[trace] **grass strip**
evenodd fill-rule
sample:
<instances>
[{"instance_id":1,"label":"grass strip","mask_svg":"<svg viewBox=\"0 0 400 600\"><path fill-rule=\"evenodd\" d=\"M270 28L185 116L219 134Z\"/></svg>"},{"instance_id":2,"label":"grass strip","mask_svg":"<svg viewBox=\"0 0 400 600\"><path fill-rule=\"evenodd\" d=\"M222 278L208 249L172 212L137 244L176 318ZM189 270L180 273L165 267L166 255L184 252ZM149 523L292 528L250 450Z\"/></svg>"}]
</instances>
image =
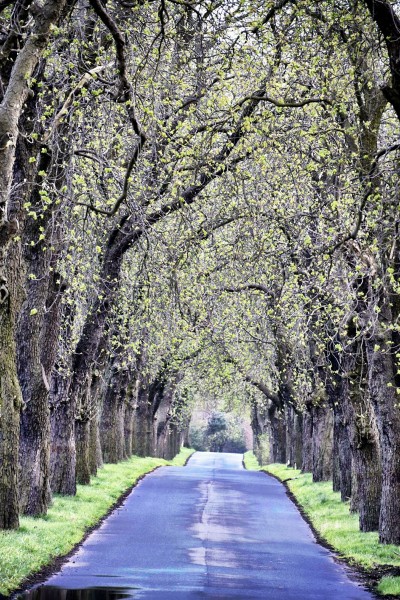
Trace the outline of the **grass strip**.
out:
<instances>
[{"instance_id":1,"label":"grass strip","mask_svg":"<svg viewBox=\"0 0 400 600\"><path fill-rule=\"evenodd\" d=\"M400 576L384 576L380 581L377 587L377 591L383 595L398 596L400 595Z\"/></svg>"},{"instance_id":2,"label":"grass strip","mask_svg":"<svg viewBox=\"0 0 400 600\"><path fill-rule=\"evenodd\" d=\"M89 529L96 525L125 492L137 482L139 478L160 466L183 466L194 450L183 448L179 454L171 461L151 457L142 458L134 456L127 460L116 464L105 464L87 486L77 485L77 496L55 496L46 516L37 517L21 517L19 530L11 531L0 531L0 594L7 595L20 586L22 582L58 557L66 556L83 538Z\"/></svg>"},{"instance_id":3,"label":"grass strip","mask_svg":"<svg viewBox=\"0 0 400 600\"><path fill-rule=\"evenodd\" d=\"M258 461L256 457L252 451L248 451L244 453L243 458L243 463L244 467L248 470L260 470L260 467Z\"/></svg>"},{"instance_id":4,"label":"grass strip","mask_svg":"<svg viewBox=\"0 0 400 600\"><path fill-rule=\"evenodd\" d=\"M332 492L332 481L313 483L311 473L305 473L282 464L275 464L259 467L257 460L252 453L246 453L244 460L245 468L263 470L285 482L292 493L322 539L335 549L338 554L352 564L360 566L372 573L383 567L400 568L400 546L379 544L377 532L364 533L359 531L359 518L357 514L350 514L348 503L341 502L339 492ZM400 595L400 577L394 576L382 577L377 589L382 595Z\"/></svg>"}]
</instances>

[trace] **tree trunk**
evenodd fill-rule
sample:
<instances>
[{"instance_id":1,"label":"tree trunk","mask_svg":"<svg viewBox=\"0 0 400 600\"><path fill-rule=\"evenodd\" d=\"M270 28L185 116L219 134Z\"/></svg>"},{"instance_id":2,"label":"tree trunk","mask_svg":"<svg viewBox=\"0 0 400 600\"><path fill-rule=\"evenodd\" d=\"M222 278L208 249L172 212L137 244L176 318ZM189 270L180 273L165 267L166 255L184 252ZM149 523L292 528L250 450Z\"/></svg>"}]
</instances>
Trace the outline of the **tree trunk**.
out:
<instances>
[{"instance_id":1,"label":"tree trunk","mask_svg":"<svg viewBox=\"0 0 400 600\"><path fill-rule=\"evenodd\" d=\"M312 449L313 447L312 443L313 437L313 418L312 411L309 407L303 414L302 445L302 458L301 469L303 473L308 472L312 472L313 464L313 453Z\"/></svg>"},{"instance_id":2,"label":"tree trunk","mask_svg":"<svg viewBox=\"0 0 400 600\"><path fill-rule=\"evenodd\" d=\"M183 433L178 427L178 426L172 423L169 427L169 431L168 442L166 450L165 457L167 460L171 460L179 453L182 446L183 440Z\"/></svg>"},{"instance_id":3,"label":"tree trunk","mask_svg":"<svg viewBox=\"0 0 400 600\"><path fill-rule=\"evenodd\" d=\"M129 373L126 368L119 370L118 365L114 365L111 370L110 377L106 391L103 406L100 423L100 429L101 443L104 461L108 463L116 463L126 458L125 447L125 420L126 398L129 377Z\"/></svg>"},{"instance_id":4,"label":"tree trunk","mask_svg":"<svg viewBox=\"0 0 400 600\"><path fill-rule=\"evenodd\" d=\"M18 361L18 370L24 403L20 426L20 452L19 456L20 470L20 508L23 513L33 515L46 513L51 500L50 483L50 431L49 382L56 355L60 324L60 301L57 297L61 291L51 276L49 258L40 246L38 255L30 256L28 263L32 272L35 276L28 285L27 297L20 314L17 333Z\"/></svg>"},{"instance_id":5,"label":"tree trunk","mask_svg":"<svg viewBox=\"0 0 400 600\"><path fill-rule=\"evenodd\" d=\"M338 458L339 472L339 482L338 490L341 494L341 499L344 503L350 499L352 492L351 451L348 427L348 423L345 419L342 407L339 405L335 411L334 416L335 421L334 438L336 441L336 450Z\"/></svg>"},{"instance_id":6,"label":"tree trunk","mask_svg":"<svg viewBox=\"0 0 400 600\"><path fill-rule=\"evenodd\" d=\"M376 436L371 429L371 423L368 416L366 421L366 413L363 414L359 412L354 415L353 433L351 442L353 477L353 489L354 493L350 508L351 512L359 512L360 530L365 532L378 530L379 524L380 505L381 495L381 464ZM358 404L357 411L361 408Z\"/></svg>"},{"instance_id":7,"label":"tree trunk","mask_svg":"<svg viewBox=\"0 0 400 600\"><path fill-rule=\"evenodd\" d=\"M16 425L21 405L21 392L18 381L15 341L16 330L17 290L13 284L19 280L20 265L16 264L15 255L7 258L7 252L11 237L18 230L18 222L12 219L8 222L10 193L18 132L18 124L29 94L28 84L47 45L54 25L58 21L65 2L61 0L47 0L26 28L22 44L15 56L8 80L3 80L2 101L0 105L0 137L2 141L0 152L0 337L1 353L0 357L1 373L0 404L0 528L12 528L18 526L17 487L19 425ZM39 478L46 479L46 475L42 472Z\"/></svg>"},{"instance_id":8,"label":"tree trunk","mask_svg":"<svg viewBox=\"0 0 400 600\"><path fill-rule=\"evenodd\" d=\"M71 355L65 360L59 356L51 377L50 400L51 441L50 454L51 489L55 493L67 495L74 495L76 491L75 471L76 467L75 424L75 407L69 400L69 390L71 383L71 377L69 373L71 369ZM73 309L68 305L64 308L62 333L64 338L64 342L67 346L74 318Z\"/></svg>"},{"instance_id":9,"label":"tree trunk","mask_svg":"<svg viewBox=\"0 0 400 600\"><path fill-rule=\"evenodd\" d=\"M177 384L180 377L178 374L173 374L169 379L167 384L162 386L160 390L157 404L153 403L153 417L155 417L157 434L156 437L156 456L168 459L173 458L178 436L177 421L179 418L179 401L175 394Z\"/></svg>"},{"instance_id":10,"label":"tree trunk","mask_svg":"<svg viewBox=\"0 0 400 600\"><path fill-rule=\"evenodd\" d=\"M190 447L189 430L190 432L189 426L186 426L183 433L183 446L186 448L190 448Z\"/></svg>"},{"instance_id":11,"label":"tree trunk","mask_svg":"<svg viewBox=\"0 0 400 600\"><path fill-rule=\"evenodd\" d=\"M97 414L90 420L90 440L89 463L90 473L93 477L97 475L97 470L103 465L103 461L101 445L100 439L99 420L99 415Z\"/></svg>"},{"instance_id":12,"label":"tree trunk","mask_svg":"<svg viewBox=\"0 0 400 600\"><path fill-rule=\"evenodd\" d=\"M134 420L134 453L139 456L157 456L157 412L163 400L166 383L166 379L169 374L167 365L163 365L156 376L151 383L139 375L137 389L136 413Z\"/></svg>"},{"instance_id":13,"label":"tree trunk","mask_svg":"<svg viewBox=\"0 0 400 600\"><path fill-rule=\"evenodd\" d=\"M379 436L382 461L382 491L379 527L379 538L381 543L390 544L400 544L400 521L398 517L400 509L400 412L398 408L398 398L396 391L395 375L397 371L396 361L390 345L391 339L391 332L379 321L376 326L378 330L375 334L367 343L369 392L372 405L374 409ZM388 303L384 303L381 309L380 317L387 323L391 322L390 308Z\"/></svg>"},{"instance_id":14,"label":"tree trunk","mask_svg":"<svg viewBox=\"0 0 400 600\"><path fill-rule=\"evenodd\" d=\"M272 404L268 410L269 424L270 454L270 463L286 463L286 430L284 414L277 409L275 405Z\"/></svg>"},{"instance_id":15,"label":"tree trunk","mask_svg":"<svg viewBox=\"0 0 400 600\"><path fill-rule=\"evenodd\" d=\"M312 473L314 482L324 481L328 481L332 476L333 459L332 455L333 441L333 414L330 408L323 404L312 408L313 414L313 439L312 437L313 447L312 453L313 459L313 464Z\"/></svg>"},{"instance_id":16,"label":"tree trunk","mask_svg":"<svg viewBox=\"0 0 400 600\"><path fill-rule=\"evenodd\" d=\"M106 318L109 313L112 300L118 288L122 262L125 252L129 247L131 237L122 228L118 227L110 233L99 278L101 282L97 294L87 315L80 338L72 358L72 372L71 383L68 393L68 401L71 405L76 416L76 438L77 442L76 457L77 480L81 483L90 483L90 475L89 428L87 424L91 419L97 407L97 399L91 397L91 385L93 378L93 369L97 361L102 360L106 338L104 331ZM123 224L127 221L122 219Z\"/></svg>"},{"instance_id":17,"label":"tree trunk","mask_svg":"<svg viewBox=\"0 0 400 600\"><path fill-rule=\"evenodd\" d=\"M28 405L22 413L20 424L20 451L19 455L20 471L19 499L21 512L32 515L45 514L51 501L50 478L50 419L47 395L33 392L31 396L36 405Z\"/></svg>"},{"instance_id":18,"label":"tree trunk","mask_svg":"<svg viewBox=\"0 0 400 600\"><path fill-rule=\"evenodd\" d=\"M253 402L251 408L251 425L253 436L253 451L260 465L268 464L270 454L269 449L269 445L265 443L268 436L267 431L267 412L264 407L260 407L257 403ZM265 454L265 446L267 446L268 451Z\"/></svg>"},{"instance_id":19,"label":"tree trunk","mask_svg":"<svg viewBox=\"0 0 400 600\"><path fill-rule=\"evenodd\" d=\"M132 401L131 397L132 391L128 389L128 399L125 410L124 431L124 439L125 449L124 454L129 458L133 453L133 422L135 411Z\"/></svg>"},{"instance_id":20,"label":"tree trunk","mask_svg":"<svg viewBox=\"0 0 400 600\"><path fill-rule=\"evenodd\" d=\"M344 502L350 499L352 478L351 467L351 454L349 424L345 408L349 395L347 377L336 374L334 378L330 375L330 381L327 387L327 391L330 405L333 411L333 453L332 470L333 490L341 492L341 500Z\"/></svg>"},{"instance_id":21,"label":"tree trunk","mask_svg":"<svg viewBox=\"0 0 400 600\"><path fill-rule=\"evenodd\" d=\"M336 414L334 411L334 418L333 441L333 451L332 474L332 488L334 492L340 492L340 470L339 453L340 443L339 439L340 433L340 426L336 419Z\"/></svg>"},{"instance_id":22,"label":"tree trunk","mask_svg":"<svg viewBox=\"0 0 400 600\"><path fill-rule=\"evenodd\" d=\"M352 476L352 494L350 508L351 512L359 512L361 531L373 531L378 529L381 491L381 473L379 449L377 441L377 435L373 416L368 398L368 391L366 377L366 358L364 346L357 341L354 346L351 358L348 362L349 380L348 397L344 398L343 408L348 425L351 456Z\"/></svg>"},{"instance_id":23,"label":"tree trunk","mask_svg":"<svg viewBox=\"0 0 400 600\"><path fill-rule=\"evenodd\" d=\"M13 302L14 293L10 289L10 295L4 293L4 288L0 287L0 529L9 529L18 528L19 524L18 489L18 465L19 431L20 410L22 402L22 398L17 375L15 339L15 322Z\"/></svg>"},{"instance_id":24,"label":"tree trunk","mask_svg":"<svg viewBox=\"0 0 400 600\"><path fill-rule=\"evenodd\" d=\"M381 474L380 461L377 452L377 447L373 440L360 439L358 448L356 449L357 457L355 463L357 471L359 502L358 506L360 522L360 530L365 532L378 530L379 524L379 519L381 492Z\"/></svg>"},{"instance_id":25,"label":"tree trunk","mask_svg":"<svg viewBox=\"0 0 400 600\"><path fill-rule=\"evenodd\" d=\"M346 353L340 354L337 349L337 345L341 346L341 340L333 325L330 322L331 332L331 341L327 344L326 357L328 365L328 369L325 378L325 386L327 398L330 407L333 412L333 446L332 473L333 491L340 492L342 501L347 501L351 496L351 484L352 480L351 467L351 454L348 421L345 408L348 401L349 389L348 390L349 360Z\"/></svg>"},{"instance_id":26,"label":"tree trunk","mask_svg":"<svg viewBox=\"0 0 400 600\"><path fill-rule=\"evenodd\" d=\"M76 482L80 484L86 485L90 483L90 425L91 421L88 419L77 419L75 423L75 429L76 461Z\"/></svg>"},{"instance_id":27,"label":"tree trunk","mask_svg":"<svg viewBox=\"0 0 400 600\"><path fill-rule=\"evenodd\" d=\"M140 374L137 385L136 409L133 424L133 451L136 456L149 456L153 447L154 427L151 408L151 401L149 398L149 384Z\"/></svg>"},{"instance_id":28,"label":"tree trunk","mask_svg":"<svg viewBox=\"0 0 400 600\"><path fill-rule=\"evenodd\" d=\"M75 432L75 419L74 406L69 402L62 399L68 395L64 388L68 388L69 382L69 378L57 373L53 376L52 384L51 421L51 450L50 454L51 476L51 488L54 493L69 495L76 495L76 481L75 477L76 461Z\"/></svg>"},{"instance_id":29,"label":"tree trunk","mask_svg":"<svg viewBox=\"0 0 400 600\"><path fill-rule=\"evenodd\" d=\"M359 480L357 472L360 470L357 467L355 458L352 455L351 470L351 477L352 479L351 484L352 494L350 500L350 513L359 513L360 502L359 487Z\"/></svg>"},{"instance_id":30,"label":"tree trunk","mask_svg":"<svg viewBox=\"0 0 400 600\"><path fill-rule=\"evenodd\" d=\"M40 194L44 176L59 191L65 181L65 166L68 162L70 151L68 120L62 125L56 151L41 154L38 167L39 175L32 173L32 166L30 162L31 148L26 148L27 140L19 142L18 168L23 172L18 174L19 180L24 174L24 180L33 182L27 186L25 199L29 201L35 216L24 217L22 240L25 287L25 298L20 311L16 338L17 342L18 372L24 403L24 409L21 416L19 461L20 465L20 511L32 515L45 514L51 499L50 484L50 437L49 382L56 358L60 330L61 310L61 298L65 287L57 270L59 250L63 243L63 224L66 212L59 210L55 202L42 211L43 200ZM35 211L42 212L40 220L36 216Z\"/></svg>"},{"instance_id":31,"label":"tree trunk","mask_svg":"<svg viewBox=\"0 0 400 600\"><path fill-rule=\"evenodd\" d=\"M286 440L287 446L286 453L287 461L291 467L300 468L302 464L302 415L297 413L292 406L288 406L285 411L286 417Z\"/></svg>"},{"instance_id":32,"label":"tree trunk","mask_svg":"<svg viewBox=\"0 0 400 600\"><path fill-rule=\"evenodd\" d=\"M154 441L155 435L153 418L151 412L148 407L142 405L137 407L134 422L134 454L141 457L152 456L154 453Z\"/></svg>"},{"instance_id":33,"label":"tree trunk","mask_svg":"<svg viewBox=\"0 0 400 600\"><path fill-rule=\"evenodd\" d=\"M397 115L397 117L400 121L400 68L399 64L400 46L398 33L400 28L400 20L395 7L389 0L365 0L364 1L370 12L372 19L376 22L383 37L386 43L388 53L391 76L391 80L390 84L386 83L381 89L386 98L392 105Z\"/></svg>"}]
</instances>

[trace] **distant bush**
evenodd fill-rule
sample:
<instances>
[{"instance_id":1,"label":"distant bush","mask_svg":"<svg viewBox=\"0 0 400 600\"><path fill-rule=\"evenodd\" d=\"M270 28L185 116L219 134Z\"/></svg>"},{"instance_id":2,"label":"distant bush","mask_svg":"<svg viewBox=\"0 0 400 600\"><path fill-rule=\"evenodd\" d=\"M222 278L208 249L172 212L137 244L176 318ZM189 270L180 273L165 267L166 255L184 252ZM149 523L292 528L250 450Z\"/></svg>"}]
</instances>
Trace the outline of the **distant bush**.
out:
<instances>
[{"instance_id":1,"label":"distant bush","mask_svg":"<svg viewBox=\"0 0 400 600\"><path fill-rule=\"evenodd\" d=\"M206 451L206 443L205 438L206 426L202 426L198 427L191 427L189 434L189 441L190 447L198 451Z\"/></svg>"},{"instance_id":2,"label":"distant bush","mask_svg":"<svg viewBox=\"0 0 400 600\"><path fill-rule=\"evenodd\" d=\"M206 425L190 428L189 438L191 447L199 451L243 453L247 451L242 423L239 418L222 412L213 412L210 416Z\"/></svg>"}]
</instances>

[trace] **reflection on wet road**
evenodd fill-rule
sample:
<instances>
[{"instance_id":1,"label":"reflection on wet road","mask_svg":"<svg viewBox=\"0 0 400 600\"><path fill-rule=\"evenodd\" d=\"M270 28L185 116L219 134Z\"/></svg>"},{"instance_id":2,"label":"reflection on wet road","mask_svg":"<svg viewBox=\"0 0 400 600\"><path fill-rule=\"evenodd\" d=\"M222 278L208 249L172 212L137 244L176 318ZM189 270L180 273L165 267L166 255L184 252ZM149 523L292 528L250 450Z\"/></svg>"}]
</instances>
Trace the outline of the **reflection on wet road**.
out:
<instances>
[{"instance_id":1,"label":"reflection on wet road","mask_svg":"<svg viewBox=\"0 0 400 600\"><path fill-rule=\"evenodd\" d=\"M120 600L128 598L132 598L130 591L121 589L121 590L110 588L91 588L79 590L67 590L49 586L44 586L33 590L28 594L20 596L22 598L28 598L32 600Z\"/></svg>"},{"instance_id":2,"label":"reflection on wet road","mask_svg":"<svg viewBox=\"0 0 400 600\"><path fill-rule=\"evenodd\" d=\"M282 484L262 473L245 471L241 464L242 456L233 454L196 453L185 468L166 467L156 471L141 481L126 501L85 542L75 555L45 585L19 596L25 600L113 600L122 598L176 600L214 599L239 600L249 599L270 600L365 600L373 598L366 590L350 580L344 568L335 563L330 553L316 543L310 530L286 495Z\"/></svg>"}]
</instances>

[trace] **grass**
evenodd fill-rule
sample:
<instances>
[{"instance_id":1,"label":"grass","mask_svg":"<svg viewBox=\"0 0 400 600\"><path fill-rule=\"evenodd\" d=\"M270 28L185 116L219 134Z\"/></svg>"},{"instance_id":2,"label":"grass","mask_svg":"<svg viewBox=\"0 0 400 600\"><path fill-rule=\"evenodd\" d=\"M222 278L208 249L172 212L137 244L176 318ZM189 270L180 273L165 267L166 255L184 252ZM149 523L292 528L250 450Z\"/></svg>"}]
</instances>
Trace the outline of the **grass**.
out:
<instances>
[{"instance_id":1,"label":"grass","mask_svg":"<svg viewBox=\"0 0 400 600\"><path fill-rule=\"evenodd\" d=\"M128 489L142 476L157 467L169 465L182 466L194 451L184 447L179 454L171 461L155 458L140 458L135 456L119 464L106 464L88 486L79 486L75 497L55 496L46 517L22 517L18 531L0 531L0 594L6 595L18 588L25 579L50 563L57 557L66 555L75 545L81 541L88 529L96 524Z\"/></svg>"},{"instance_id":2,"label":"grass","mask_svg":"<svg viewBox=\"0 0 400 600\"><path fill-rule=\"evenodd\" d=\"M244 453L243 457L243 461L244 465L247 470L259 470L260 468L259 464L256 457L255 456L252 451L248 451Z\"/></svg>"},{"instance_id":3,"label":"grass","mask_svg":"<svg viewBox=\"0 0 400 600\"><path fill-rule=\"evenodd\" d=\"M400 567L400 547L393 545L383 545L378 543L378 532L360 533L358 515L350 514L348 503L341 502L339 493L332 491L332 482L313 483L311 474L294 469L281 464L273 464L261 467L261 469L274 475L282 481L286 481L287 485L318 532L324 540L336 550L338 554L350 562L361 566L370 571L384 565L390 565L394 567ZM384 577L380 582L377 589L382 594L400 594L400 577ZM245 462L250 465L254 464L253 457L248 457ZM256 468L260 469L255 457Z\"/></svg>"},{"instance_id":4,"label":"grass","mask_svg":"<svg viewBox=\"0 0 400 600\"><path fill-rule=\"evenodd\" d=\"M400 595L400 577L386 576L382 578L377 587L378 592L384 595Z\"/></svg>"}]
</instances>

